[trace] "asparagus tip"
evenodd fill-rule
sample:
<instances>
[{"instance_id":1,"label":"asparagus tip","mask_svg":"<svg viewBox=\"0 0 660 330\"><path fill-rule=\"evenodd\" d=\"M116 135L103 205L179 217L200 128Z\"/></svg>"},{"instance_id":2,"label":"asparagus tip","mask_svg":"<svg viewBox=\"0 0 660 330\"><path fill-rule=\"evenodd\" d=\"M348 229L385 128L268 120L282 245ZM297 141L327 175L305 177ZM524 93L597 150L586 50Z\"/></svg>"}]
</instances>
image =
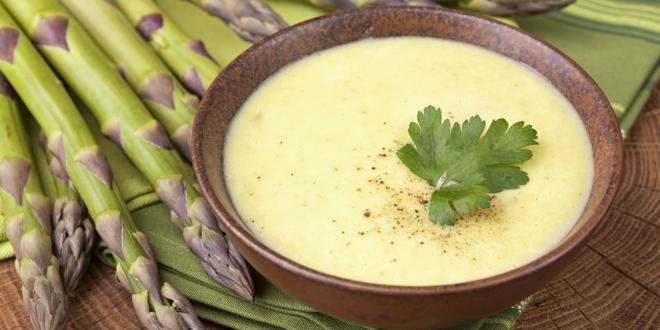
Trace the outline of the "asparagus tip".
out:
<instances>
[{"instance_id":1,"label":"asparagus tip","mask_svg":"<svg viewBox=\"0 0 660 330\"><path fill-rule=\"evenodd\" d=\"M83 209L79 201L62 198L58 198L54 204L53 220L55 227L53 236L56 249L60 258L60 266L63 284L66 291L70 296L74 295L77 287L86 270L94 248L95 234L94 226L89 218L83 216Z\"/></svg>"},{"instance_id":2,"label":"asparagus tip","mask_svg":"<svg viewBox=\"0 0 660 330\"><path fill-rule=\"evenodd\" d=\"M190 225L190 222L186 207L186 202L185 187L181 175L176 177L173 177L161 179L156 182L157 193L161 199L168 207L171 210L177 215L182 218Z\"/></svg>"},{"instance_id":3,"label":"asparagus tip","mask_svg":"<svg viewBox=\"0 0 660 330\"><path fill-rule=\"evenodd\" d=\"M219 233L197 224L183 228L184 240L191 250L201 259L204 270L213 280L221 284L239 296L251 302L254 296L254 287L244 260L239 255L233 255L230 248L230 244L224 234Z\"/></svg>"},{"instance_id":4,"label":"asparagus tip","mask_svg":"<svg viewBox=\"0 0 660 330\"><path fill-rule=\"evenodd\" d=\"M138 256L130 265L128 273L139 281L139 282L147 291L151 297L160 303L162 303L161 295L159 291L158 268L155 261L144 256Z\"/></svg>"},{"instance_id":5,"label":"asparagus tip","mask_svg":"<svg viewBox=\"0 0 660 330\"><path fill-rule=\"evenodd\" d=\"M56 259L42 274L35 268L36 266L30 259L24 260L20 263L19 275L23 278L32 278L32 280L24 282L22 288L22 295L25 306L32 324L35 329L59 329L63 328L66 321L66 312L68 308L68 301L64 292L59 274Z\"/></svg>"}]
</instances>

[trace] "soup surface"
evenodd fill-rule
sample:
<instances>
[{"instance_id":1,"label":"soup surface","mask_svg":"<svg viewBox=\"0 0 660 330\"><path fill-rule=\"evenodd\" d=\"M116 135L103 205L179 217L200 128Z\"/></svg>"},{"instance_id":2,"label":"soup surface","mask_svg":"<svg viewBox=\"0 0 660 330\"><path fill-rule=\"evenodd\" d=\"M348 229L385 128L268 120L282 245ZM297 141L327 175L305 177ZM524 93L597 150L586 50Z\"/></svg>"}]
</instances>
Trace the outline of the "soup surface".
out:
<instances>
[{"instance_id":1,"label":"soup surface","mask_svg":"<svg viewBox=\"0 0 660 330\"><path fill-rule=\"evenodd\" d=\"M233 122L224 149L225 176L233 202L248 228L265 244L286 257L316 270L342 277L366 282L402 285L435 285L462 282L495 275L526 264L553 248L570 230L583 210L592 184L593 161L587 133L571 104L547 81L530 68L493 52L463 43L422 37L400 37L359 41L319 52L289 65L270 77L250 96ZM531 180L520 188L495 194L491 209L474 212L458 220L454 227L444 227L431 223L427 217L427 204L433 189L401 163L395 153L403 145L410 142L406 127L426 105L438 106L451 121L462 121L477 114L489 123L492 119L505 118L510 123L523 120L538 131L538 145L530 147L535 157L522 165Z\"/></svg>"}]
</instances>

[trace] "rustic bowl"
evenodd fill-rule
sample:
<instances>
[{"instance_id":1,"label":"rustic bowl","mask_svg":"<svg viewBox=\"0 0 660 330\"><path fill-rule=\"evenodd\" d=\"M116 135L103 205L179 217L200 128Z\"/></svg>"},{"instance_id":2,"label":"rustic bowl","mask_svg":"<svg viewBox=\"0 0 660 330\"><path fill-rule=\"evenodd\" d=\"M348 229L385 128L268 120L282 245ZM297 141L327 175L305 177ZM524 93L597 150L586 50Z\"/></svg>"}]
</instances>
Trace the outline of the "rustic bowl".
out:
<instances>
[{"instance_id":1,"label":"rustic bowl","mask_svg":"<svg viewBox=\"0 0 660 330\"><path fill-rule=\"evenodd\" d=\"M342 12L307 21L280 32L250 48L225 68L214 81L203 98L193 129L193 164L201 187L221 225L238 249L254 268L283 291L322 312L353 323L384 328L425 328L455 325L475 320L497 312L522 300L541 288L561 271L578 253L589 234L602 219L617 190L622 172L622 140L617 121L606 97L590 77L573 61L554 48L520 30L498 22L462 12L438 9L406 7L383 7ZM391 36L421 36L456 40L484 47L526 64L547 78L576 108L588 131L595 159L595 182L585 210L577 224L556 248L531 263L497 276L458 284L420 287L379 285L349 280L319 272L287 259L260 242L245 228L233 205L224 182L223 165L223 144L230 122L246 99L265 79L284 66L314 52L361 39Z\"/></svg>"}]
</instances>

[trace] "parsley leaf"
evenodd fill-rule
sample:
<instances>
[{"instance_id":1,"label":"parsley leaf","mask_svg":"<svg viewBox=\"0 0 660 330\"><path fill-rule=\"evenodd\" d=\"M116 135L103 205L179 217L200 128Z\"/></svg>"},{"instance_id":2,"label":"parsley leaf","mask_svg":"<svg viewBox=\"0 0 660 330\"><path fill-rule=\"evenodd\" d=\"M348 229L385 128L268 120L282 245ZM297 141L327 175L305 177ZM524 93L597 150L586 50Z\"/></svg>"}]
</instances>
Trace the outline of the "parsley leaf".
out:
<instances>
[{"instance_id":1,"label":"parsley leaf","mask_svg":"<svg viewBox=\"0 0 660 330\"><path fill-rule=\"evenodd\" d=\"M456 123L452 125L448 119L443 120L441 110L429 105L422 111L417 113L417 122L411 122L408 131L414 144L407 144L397 151L397 156L414 174L423 179L436 188L429 203L429 217L432 222L443 225L455 225L457 215L465 215L471 211L490 207L490 193L496 193L506 189L515 189L527 183L529 179L526 173L516 165L528 160L532 157L532 152L524 147L536 144L537 133L532 127L521 122L517 122L510 126L505 119L498 119L492 122L485 133L486 122L478 116L474 116L460 124Z\"/></svg>"}]
</instances>

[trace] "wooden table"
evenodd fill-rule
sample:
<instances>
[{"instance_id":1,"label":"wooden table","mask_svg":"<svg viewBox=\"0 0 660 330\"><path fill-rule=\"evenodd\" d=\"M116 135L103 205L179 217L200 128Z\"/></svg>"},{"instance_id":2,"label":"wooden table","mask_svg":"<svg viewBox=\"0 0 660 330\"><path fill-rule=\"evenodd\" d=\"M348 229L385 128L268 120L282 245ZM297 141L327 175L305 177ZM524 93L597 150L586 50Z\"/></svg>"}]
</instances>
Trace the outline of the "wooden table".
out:
<instances>
[{"instance_id":1,"label":"wooden table","mask_svg":"<svg viewBox=\"0 0 660 330\"><path fill-rule=\"evenodd\" d=\"M605 220L593 235L584 251L563 274L535 295L533 300L518 322L516 328L525 329L565 328L632 329L660 329L660 83L658 85L626 142L625 153L625 175L618 195ZM80 288L79 296L71 302L69 329L134 329L139 327L132 308L130 296L114 282L113 269L101 265L96 259ZM0 262L0 329L28 329L30 325L21 300L18 279L14 271L13 260Z\"/></svg>"},{"instance_id":2,"label":"wooden table","mask_svg":"<svg viewBox=\"0 0 660 330\"><path fill-rule=\"evenodd\" d=\"M660 84L658 84L625 144L625 171L622 184L615 200L608 213L607 218L592 235L585 249L564 273L536 294L517 324L517 328L534 329L556 328L639 329L660 329Z\"/></svg>"}]
</instances>

